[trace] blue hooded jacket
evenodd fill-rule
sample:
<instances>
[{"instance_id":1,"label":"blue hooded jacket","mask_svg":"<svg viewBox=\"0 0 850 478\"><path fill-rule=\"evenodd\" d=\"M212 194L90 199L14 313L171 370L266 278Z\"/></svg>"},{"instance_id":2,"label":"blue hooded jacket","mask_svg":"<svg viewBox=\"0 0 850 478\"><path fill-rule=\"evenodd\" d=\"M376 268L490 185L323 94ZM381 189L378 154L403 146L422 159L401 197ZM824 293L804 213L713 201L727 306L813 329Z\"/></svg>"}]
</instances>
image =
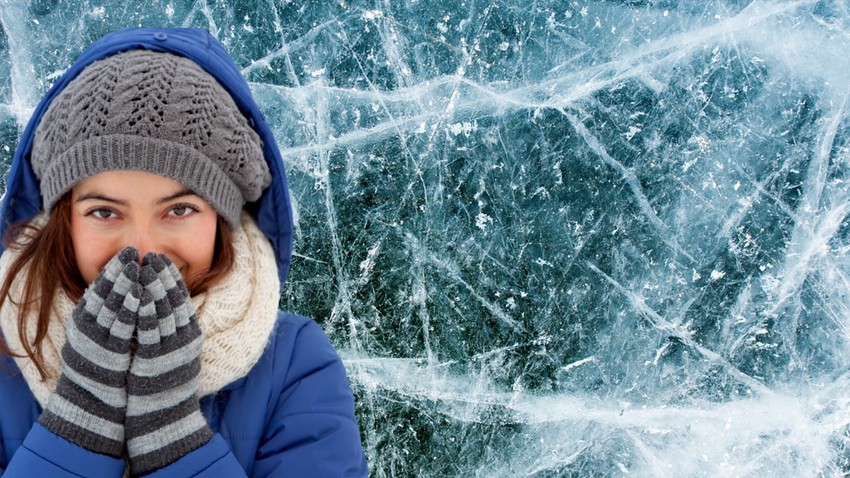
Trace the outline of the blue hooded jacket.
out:
<instances>
[{"instance_id":1,"label":"blue hooded jacket","mask_svg":"<svg viewBox=\"0 0 850 478\"><path fill-rule=\"evenodd\" d=\"M215 435L210 442L148 477L301 477L367 477L367 469L354 412L354 403L343 365L321 328L310 319L279 312L278 323L257 365L244 377L201 400L201 409ZM90 63L135 48L182 55L196 62L221 83L262 139L265 156L273 182L257 202L245 206L275 250L281 283L286 279L291 255L292 213L284 167L276 142L241 73L219 42L200 29L130 29L113 32L91 45L51 88L34 111L17 147L0 210L0 238L10 225L30 220L42 210L40 187L28 160L36 127L53 99ZM0 474L4 477L68 477L75 476L122 477L125 461L87 451L55 435L37 423L41 409L11 357L1 357L0 362Z\"/></svg>"}]
</instances>

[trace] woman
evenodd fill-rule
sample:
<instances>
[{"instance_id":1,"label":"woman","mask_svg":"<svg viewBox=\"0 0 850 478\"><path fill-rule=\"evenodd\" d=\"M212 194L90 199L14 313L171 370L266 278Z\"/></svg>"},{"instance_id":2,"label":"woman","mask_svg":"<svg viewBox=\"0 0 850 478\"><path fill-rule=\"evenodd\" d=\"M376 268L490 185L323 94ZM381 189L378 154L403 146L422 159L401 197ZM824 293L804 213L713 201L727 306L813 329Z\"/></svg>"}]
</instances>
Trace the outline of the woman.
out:
<instances>
[{"instance_id":1,"label":"woman","mask_svg":"<svg viewBox=\"0 0 850 478\"><path fill-rule=\"evenodd\" d=\"M286 178L277 146L240 73L220 44L202 30L132 29L112 33L89 47L55 84L36 109L18 145L0 213L6 248L0 260L0 324L4 369L0 376L0 469L3 476L269 476L366 476L367 472L354 413L353 398L340 361L321 329L311 320L277 311L279 288L288 271L292 226Z\"/></svg>"}]
</instances>

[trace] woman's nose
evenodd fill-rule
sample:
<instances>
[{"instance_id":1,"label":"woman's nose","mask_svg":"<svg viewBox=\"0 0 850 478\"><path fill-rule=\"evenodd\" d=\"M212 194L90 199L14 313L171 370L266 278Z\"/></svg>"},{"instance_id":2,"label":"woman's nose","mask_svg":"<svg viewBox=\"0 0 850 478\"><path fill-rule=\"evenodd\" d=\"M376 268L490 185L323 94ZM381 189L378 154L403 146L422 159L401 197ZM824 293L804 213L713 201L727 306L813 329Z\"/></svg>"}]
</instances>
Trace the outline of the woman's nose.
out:
<instances>
[{"instance_id":1,"label":"woman's nose","mask_svg":"<svg viewBox=\"0 0 850 478\"><path fill-rule=\"evenodd\" d=\"M156 232L149 224L142 223L140 224L134 224L128 232L127 245L131 246L137 249L139 253L140 262L148 252L162 252L162 244L160 243L159 236Z\"/></svg>"}]
</instances>

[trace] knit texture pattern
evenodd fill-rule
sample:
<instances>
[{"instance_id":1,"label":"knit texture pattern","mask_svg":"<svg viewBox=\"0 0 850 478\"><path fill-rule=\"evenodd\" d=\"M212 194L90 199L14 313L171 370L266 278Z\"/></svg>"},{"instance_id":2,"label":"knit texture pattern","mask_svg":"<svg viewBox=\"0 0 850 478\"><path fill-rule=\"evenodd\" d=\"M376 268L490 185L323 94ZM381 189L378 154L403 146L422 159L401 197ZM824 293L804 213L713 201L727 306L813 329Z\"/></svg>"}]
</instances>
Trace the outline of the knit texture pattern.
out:
<instances>
[{"instance_id":1,"label":"knit texture pattern","mask_svg":"<svg viewBox=\"0 0 850 478\"><path fill-rule=\"evenodd\" d=\"M95 62L83 70L52 102L36 130L30 161L41 186L45 210L49 212L61 196L86 177L110 170L137 170L168 177L182 184L209 202L228 222L232 228L238 227L240 212L245 202L256 201L271 181L260 139L225 89L212 77L191 60L171 54L132 49Z\"/></svg>"},{"instance_id":2,"label":"knit texture pattern","mask_svg":"<svg viewBox=\"0 0 850 478\"><path fill-rule=\"evenodd\" d=\"M116 457L122 456L125 438L124 422L127 405L126 385L130 366L130 350L142 294L137 251L127 248L114 257L86 291L67 325L67 340L62 349L62 371L55 391L39 419L40 423L54 433L88 450Z\"/></svg>"},{"instance_id":3,"label":"knit texture pattern","mask_svg":"<svg viewBox=\"0 0 850 478\"><path fill-rule=\"evenodd\" d=\"M200 365L199 357L203 340L186 287L179 271L164 255L150 253L145 256L141 271L142 296L138 311L137 334L137 346L127 378L126 438L131 471L135 477L164 467L209 441L213 434L201 413L197 394Z\"/></svg>"},{"instance_id":4,"label":"knit texture pattern","mask_svg":"<svg viewBox=\"0 0 850 478\"><path fill-rule=\"evenodd\" d=\"M276 261L271 245L247 213L242 213L240 228L234 230L233 238L236 255L234 268L221 282L204 293L191 298L204 340L200 356L200 367L198 396L202 397L218 391L230 383L246 375L260 358L275 324L278 310L280 282L277 272ZM16 357L15 361L35 397L42 407L46 407L49 397L56 388L61 371L61 350L66 340L66 317L70 317L77 304L59 290L55 299L43 351L48 377L44 382L33 364L27 357ZM22 279L13 281L10 293L11 300L5 301L0 311L0 328L12 352L23 353L17 326L17 298L21 297L27 269L18 276ZM19 253L13 249L7 249L0 257L0 282L7 276L9 266ZM36 334L34 316L26 335L31 343ZM43 226L47 216L41 214L30 223L37 227Z\"/></svg>"}]
</instances>

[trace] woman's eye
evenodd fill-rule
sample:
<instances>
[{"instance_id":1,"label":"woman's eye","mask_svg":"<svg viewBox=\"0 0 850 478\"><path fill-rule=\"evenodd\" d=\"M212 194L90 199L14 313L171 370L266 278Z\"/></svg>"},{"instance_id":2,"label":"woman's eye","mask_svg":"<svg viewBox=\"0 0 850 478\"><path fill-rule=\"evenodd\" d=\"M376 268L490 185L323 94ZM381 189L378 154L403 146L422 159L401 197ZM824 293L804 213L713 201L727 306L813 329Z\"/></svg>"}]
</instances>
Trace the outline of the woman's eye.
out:
<instances>
[{"instance_id":1,"label":"woman's eye","mask_svg":"<svg viewBox=\"0 0 850 478\"><path fill-rule=\"evenodd\" d=\"M189 205L182 204L178 205L172 206L169 212L171 216L181 217L185 217L198 210Z\"/></svg>"},{"instance_id":2,"label":"woman's eye","mask_svg":"<svg viewBox=\"0 0 850 478\"><path fill-rule=\"evenodd\" d=\"M87 214L93 216L98 219L111 219L116 216L115 211L105 208L99 208L91 211Z\"/></svg>"}]
</instances>

